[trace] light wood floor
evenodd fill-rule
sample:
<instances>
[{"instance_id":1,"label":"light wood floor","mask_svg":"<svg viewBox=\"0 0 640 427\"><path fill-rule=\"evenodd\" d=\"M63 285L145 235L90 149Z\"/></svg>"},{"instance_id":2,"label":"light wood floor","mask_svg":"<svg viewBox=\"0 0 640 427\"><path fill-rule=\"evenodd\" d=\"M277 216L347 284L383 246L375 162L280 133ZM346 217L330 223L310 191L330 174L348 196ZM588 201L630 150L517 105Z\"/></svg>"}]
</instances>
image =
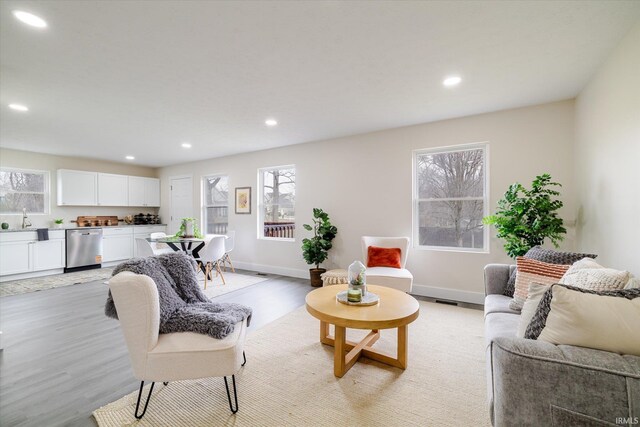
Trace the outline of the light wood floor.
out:
<instances>
[{"instance_id":1,"label":"light wood floor","mask_svg":"<svg viewBox=\"0 0 640 427\"><path fill-rule=\"evenodd\" d=\"M33 293L0 298L0 328L3 332L4 351L0 351L0 426L36 426L41 427L64 426L96 426L91 411L137 389L139 384L133 377L124 340L117 321L106 317L103 312L108 287L100 281L87 284L75 285ZM306 280L273 275L268 275L270 280L217 297L216 301L235 302L251 306L254 312L250 330L259 328L303 305L306 294L312 289ZM238 273L255 274L247 271Z\"/></svg>"}]
</instances>

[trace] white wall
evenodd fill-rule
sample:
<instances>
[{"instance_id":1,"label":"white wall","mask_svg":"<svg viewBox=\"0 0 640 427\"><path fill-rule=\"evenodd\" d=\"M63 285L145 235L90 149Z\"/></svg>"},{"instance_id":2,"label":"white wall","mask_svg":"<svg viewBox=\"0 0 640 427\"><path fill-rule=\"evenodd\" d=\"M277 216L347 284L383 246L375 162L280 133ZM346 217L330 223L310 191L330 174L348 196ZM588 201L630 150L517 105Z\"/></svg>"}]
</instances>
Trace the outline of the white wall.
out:
<instances>
[{"instance_id":1,"label":"white wall","mask_svg":"<svg viewBox=\"0 0 640 427\"><path fill-rule=\"evenodd\" d=\"M54 218L63 218L66 226L74 226L69 221L74 220L81 215L117 215L121 217L128 214L142 213L155 213L156 209L146 209L134 207L60 207L56 205L57 195L57 179L56 175L58 169L66 169L83 170L137 176L156 177L157 170L153 168L82 158L67 157L16 150L0 148L0 166L49 171L50 175L50 215L44 215L28 214L33 227L50 227ZM11 228L20 228L22 221L22 215L0 215L0 222L8 222Z\"/></svg>"},{"instance_id":2,"label":"white wall","mask_svg":"<svg viewBox=\"0 0 640 427\"><path fill-rule=\"evenodd\" d=\"M632 271L636 275L640 275L640 226L640 24L637 24L612 53L576 99L576 146L575 150L576 178L579 204L578 227L579 232L578 247L582 250L599 254L598 261L605 266Z\"/></svg>"},{"instance_id":3,"label":"white wall","mask_svg":"<svg viewBox=\"0 0 640 427\"><path fill-rule=\"evenodd\" d=\"M572 222L575 218L574 192L572 186L573 172L574 102L565 101L377 132L161 168L159 172L162 182L162 201L169 201L168 177L192 173L194 180L194 214L200 219L200 181L203 174L228 174L230 190L242 186L252 186L252 215L235 215L230 205L230 228L237 231L233 260L238 265L265 271L308 277L307 267L301 256L301 238L307 234L301 224L310 222L313 207L320 207L329 213L333 222L339 230L331 256L325 267L345 267L355 259L361 259L360 235L411 236L412 212L412 150L418 149L488 141L490 145L490 192L492 209L511 182L530 183L535 175L547 172L564 185L565 218ZM483 266L491 262L509 262L501 243L492 237L490 254L431 251L412 249L409 255L408 267L413 273L417 291L437 296L481 302L483 294ZM297 168L296 242L257 240L256 191L258 167L295 164ZM163 203L160 213L163 218L169 219L169 205ZM573 248L573 229L570 235L564 247Z\"/></svg>"}]
</instances>

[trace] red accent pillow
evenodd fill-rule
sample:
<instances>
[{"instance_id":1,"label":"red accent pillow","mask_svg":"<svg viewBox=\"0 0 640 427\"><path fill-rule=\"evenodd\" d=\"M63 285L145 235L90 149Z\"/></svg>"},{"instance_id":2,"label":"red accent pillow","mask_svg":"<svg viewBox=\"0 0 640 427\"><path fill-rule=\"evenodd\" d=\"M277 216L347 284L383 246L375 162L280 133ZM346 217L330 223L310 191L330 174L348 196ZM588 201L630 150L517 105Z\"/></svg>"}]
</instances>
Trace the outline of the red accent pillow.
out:
<instances>
[{"instance_id":1,"label":"red accent pillow","mask_svg":"<svg viewBox=\"0 0 640 427\"><path fill-rule=\"evenodd\" d=\"M401 268L401 248L380 248L382 247L368 246L368 258L367 267L384 267Z\"/></svg>"}]
</instances>

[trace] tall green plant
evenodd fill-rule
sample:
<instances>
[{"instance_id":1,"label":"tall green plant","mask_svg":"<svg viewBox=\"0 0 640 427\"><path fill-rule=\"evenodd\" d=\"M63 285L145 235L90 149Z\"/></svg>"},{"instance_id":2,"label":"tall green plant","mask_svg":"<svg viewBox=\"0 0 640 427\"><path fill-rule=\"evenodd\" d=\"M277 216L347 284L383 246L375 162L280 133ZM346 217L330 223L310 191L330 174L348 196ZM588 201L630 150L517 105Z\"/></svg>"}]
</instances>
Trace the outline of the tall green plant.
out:
<instances>
[{"instance_id":1,"label":"tall green plant","mask_svg":"<svg viewBox=\"0 0 640 427\"><path fill-rule=\"evenodd\" d=\"M328 214L318 208L313 208L313 225L303 224L303 226L306 230L314 232L314 237L303 239L302 244L303 257L309 265L315 264L316 268L319 268L320 264L328 258L328 252L332 247L332 241L335 237L337 233L337 227L331 224Z\"/></svg>"},{"instance_id":2,"label":"tall green plant","mask_svg":"<svg viewBox=\"0 0 640 427\"><path fill-rule=\"evenodd\" d=\"M563 220L558 215L557 211L563 206L563 202L555 198L561 194L552 187L561 187L561 184L552 181L549 173L535 177L530 190L518 183L511 184L503 198L498 201L498 208L495 214L483 218L483 224L494 225L497 230L497 237L505 240L504 247L508 255L513 258L524 255L531 247L542 244L547 237L557 248L559 242L563 240L566 230L563 225Z\"/></svg>"}]
</instances>

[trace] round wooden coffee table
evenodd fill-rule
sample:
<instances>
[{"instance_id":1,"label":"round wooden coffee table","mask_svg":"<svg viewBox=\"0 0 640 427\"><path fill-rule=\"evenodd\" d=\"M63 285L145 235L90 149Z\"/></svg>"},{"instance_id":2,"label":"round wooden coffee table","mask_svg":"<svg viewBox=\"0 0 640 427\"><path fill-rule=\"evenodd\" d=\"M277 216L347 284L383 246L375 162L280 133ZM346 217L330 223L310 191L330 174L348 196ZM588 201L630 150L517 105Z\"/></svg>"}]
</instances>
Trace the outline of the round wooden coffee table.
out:
<instances>
[{"instance_id":1,"label":"round wooden coffee table","mask_svg":"<svg viewBox=\"0 0 640 427\"><path fill-rule=\"evenodd\" d=\"M387 287L372 285L366 285L368 290L380 296L380 300L378 304L371 306L352 306L343 304L337 301L336 294L347 289L347 285L337 285L316 289L307 294L306 301L306 308L311 315L320 320L320 342L334 347L334 375L341 378L355 363L362 356L376 361L403 369L407 368L408 336L408 324L414 321L419 315L419 305L417 300L406 293ZM379 329L398 328L397 353L396 358L374 350L372 346L380 336ZM372 330L363 340L357 343L346 340L346 328L363 329ZM329 334L329 324L335 325L335 338Z\"/></svg>"}]
</instances>

